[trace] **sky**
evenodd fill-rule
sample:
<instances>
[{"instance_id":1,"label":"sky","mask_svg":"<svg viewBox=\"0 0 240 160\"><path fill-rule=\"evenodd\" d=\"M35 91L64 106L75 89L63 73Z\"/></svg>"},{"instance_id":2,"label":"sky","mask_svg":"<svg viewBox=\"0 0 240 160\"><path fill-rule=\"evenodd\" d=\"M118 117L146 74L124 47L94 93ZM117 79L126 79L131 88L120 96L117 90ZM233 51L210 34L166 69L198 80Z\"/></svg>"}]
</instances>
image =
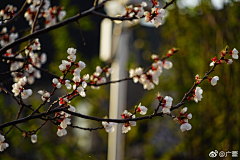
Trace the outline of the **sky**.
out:
<instances>
[{"instance_id":1,"label":"sky","mask_svg":"<svg viewBox=\"0 0 240 160\"><path fill-rule=\"evenodd\" d=\"M180 3L184 6L194 7L198 5L200 1L201 0L180 0ZM224 3L226 3L230 0L211 0L212 3L214 8L218 10L222 9L224 5Z\"/></svg>"}]
</instances>

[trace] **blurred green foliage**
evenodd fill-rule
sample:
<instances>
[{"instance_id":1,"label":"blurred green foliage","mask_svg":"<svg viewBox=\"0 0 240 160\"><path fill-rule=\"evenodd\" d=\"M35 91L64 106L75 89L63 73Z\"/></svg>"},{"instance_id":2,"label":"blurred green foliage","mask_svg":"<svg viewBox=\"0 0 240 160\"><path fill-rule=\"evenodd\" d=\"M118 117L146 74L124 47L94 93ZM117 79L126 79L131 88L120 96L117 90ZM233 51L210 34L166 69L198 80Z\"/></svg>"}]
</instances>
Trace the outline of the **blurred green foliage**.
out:
<instances>
[{"instance_id":1,"label":"blurred green foliage","mask_svg":"<svg viewBox=\"0 0 240 160\"><path fill-rule=\"evenodd\" d=\"M176 124L167 117L161 118L157 118L148 122L138 122L142 124L137 126L139 131L127 134L127 139L126 156L129 160L138 157L135 159L161 159L165 160L170 159L208 159L210 151L216 150L221 151L239 151L239 132L240 128L239 125L240 121L239 117L240 95L239 91L240 87L239 83L240 79L239 75L240 69L239 60L234 60L233 64L229 66L226 64L219 65L210 76L218 75L220 79L219 83L214 87L207 81L203 82L200 86L203 90L203 97L202 101L196 104L194 101L188 102L183 106L188 107L188 112L192 113L193 117L189 122L193 127L190 131L182 133L179 129L180 125ZM174 97L174 104L178 103L193 84L196 73L203 77L206 71L210 70L209 64L214 56L220 57L220 52L228 44L232 50L235 46L238 50L240 43L239 24L240 10L239 12L240 3L225 6L224 9L217 11L211 8L208 1L202 1L200 5L193 9L185 8L183 14L183 9L178 9L176 3L174 8L170 10L164 25L156 33L161 39L157 48L160 56L166 54L168 49L175 47L180 48L179 52L169 59L173 62L173 69L166 71L160 76L160 83L154 90L146 92L141 102L147 106L156 106L157 104L153 102L153 97L158 91L164 95L169 95ZM132 152L132 148L138 144L144 147L144 149L138 148L143 152L135 152L137 155ZM142 27L136 27L137 33L144 30ZM172 112L174 115L178 115L180 110ZM144 37L140 33L139 37L148 39L148 36ZM230 153L228 159L232 158ZM146 49L148 49L148 45L145 45Z\"/></svg>"}]
</instances>

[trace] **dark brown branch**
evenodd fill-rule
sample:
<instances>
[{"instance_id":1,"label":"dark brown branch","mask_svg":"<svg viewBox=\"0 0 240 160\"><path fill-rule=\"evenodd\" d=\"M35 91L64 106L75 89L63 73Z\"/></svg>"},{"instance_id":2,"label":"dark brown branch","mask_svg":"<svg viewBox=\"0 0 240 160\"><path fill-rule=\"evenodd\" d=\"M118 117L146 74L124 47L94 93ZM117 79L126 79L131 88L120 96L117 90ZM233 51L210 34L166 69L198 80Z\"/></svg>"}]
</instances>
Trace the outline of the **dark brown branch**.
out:
<instances>
[{"instance_id":1,"label":"dark brown branch","mask_svg":"<svg viewBox=\"0 0 240 160\"><path fill-rule=\"evenodd\" d=\"M29 33L34 33L35 27L37 23L38 16L42 7L44 3L44 0L41 0L41 1L40 5L36 14L32 25L31 32Z\"/></svg>"},{"instance_id":2,"label":"dark brown branch","mask_svg":"<svg viewBox=\"0 0 240 160\"><path fill-rule=\"evenodd\" d=\"M34 132L35 133L39 130L46 124L48 120L44 121Z\"/></svg>"},{"instance_id":3,"label":"dark brown branch","mask_svg":"<svg viewBox=\"0 0 240 160\"><path fill-rule=\"evenodd\" d=\"M7 94L11 96L19 105L20 103L16 97L11 93L13 92L11 92L3 86L0 84L0 88Z\"/></svg>"},{"instance_id":4,"label":"dark brown branch","mask_svg":"<svg viewBox=\"0 0 240 160\"><path fill-rule=\"evenodd\" d=\"M40 108L46 104L48 100L52 97L57 89L56 85L53 89L54 90L50 93L50 97L46 98L46 100L41 104L39 106L36 110L31 113L31 115L32 115L38 112ZM66 76L70 71L72 66L70 66L66 72L67 73L64 73L63 78L64 80ZM50 106L47 112L49 112L49 111L51 108ZM62 81L61 84L63 83Z\"/></svg>"},{"instance_id":5,"label":"dark brown branch","mask_svg":"<svg viewBox=\"0 0 240 160\"><path fill-rule=\"evenodd\" d=\"M94 84L88 83L89 86L100 86L109 84L114 83L122 82L123 81L130 80L133 78L125 78L123 79L112 81L107 82L98 84Z\"/></svg>"},{"instance_id":6,"label":"dark brown branch","mask_svg":"<svg viewBox=\"0 0 240 160\"><path fill-rule=\"evenodd\" d=\"M119 20L120 21L129 20L138 19L135 17L123 17L125 16L119 17L112 17L102 13L96 11L92 11L93 14L100 17L105 18L107 18L111 20Z\"/></svg>"},{"instance_id":7,"label":"dark brown branch","mask_svg":"<svg viewBox=\"0 0 240 160\"><path fill-rule=\"evenodd\" d=\"M1 59L13 61L22 62L26 62L24 61L28 58L19 58L11 57L3 56L3 54L0 58Z\"/></svg>"},{"instance_id":8,"label":"dark brown branch","mask_svg":"<svg viewBox=\"0 0 240 160\"><path fill-rule=\"evenodd\" d=\"M41 68L34 65L35 64L29 63L33 65L32 66L36 69L49 74L53 77L60 79L59 78L61 77L57 75L50 72L46 69Z\"/></svg>"},{"instance_id":9,"label":"dark brown branch","mask_svg":"<svg viewBox=\"0 0 240 160\"><path fill-rule=\"evenodd\" d=\"M0 53L2 54L8 49L16 45L17 44L24 42L35 37L44 33L46 33L50 31L61 27L73 22L90 14L96 9L100 9L102 6L107 0L105 0L98 5L99 6L93 7L91 8L70 18L69 18L54 25L47 28L41 29L31 34L24 37L20 38L13 42L7 45L0 49Z\"/></svg>"},{"instance_id":10,"label":"dark brown branch","mask_svg":"<svg viewBox=\"0 0 240 160\"><path fill-rule=\"evenodd\" d=\"M78 21L76 21L78 28L82 38L82 40L84 43L85 46L86 44L82 31L80 27L80 25Z\"/></svg>"},{"instance_id":11,"label":"dark brown branch","mask_svg":"<svg viewBox=\"0 0 240 160\"><path fill-rule=\"evenodd\" d=\"M164 6L161 8L165 9L175 1L176 0L171 0L170 2L166 2Z\"/></svg>"},{"instance_id":12,"label":"dark brown branch","mask_svg":"<svg viewBox=\"0 0 240 160\"><path fill-rule=\"evenodd\" d=\"M83 130L93 131L94 130L103 129L104 127L88 128L80 127L79 126L75 126L71 124L72 125L68 125L73 128L77 128Z\"/></svg>"},{"instance_id":13,"label":"dark brown branch","mask_svg":"<svg viewBox=\"0 0 240 160\"><path fill-rule=\"evenodd\" d=\"M148 119L152 119L152 118L157 116L161 116L164 114L161 112L154 115L149 115L137 118L127 119L110 119L100 118L92 116L89 116L74 112L72 112L65 108L56 108L51 110L47 113L48 112L41 113L34 115L30 115L26 117L8 122L5 123L0 125L0 130L4 128L9 126L14 125L21 123L26 122L30 120L40 118L45 117L50 114L58 112L63 111L72 115L75 116L82 118L96 121L100 122L101 121L113 122L120 123L125 123L129 121L136 121Z\"/></svg>"}]
</instances>

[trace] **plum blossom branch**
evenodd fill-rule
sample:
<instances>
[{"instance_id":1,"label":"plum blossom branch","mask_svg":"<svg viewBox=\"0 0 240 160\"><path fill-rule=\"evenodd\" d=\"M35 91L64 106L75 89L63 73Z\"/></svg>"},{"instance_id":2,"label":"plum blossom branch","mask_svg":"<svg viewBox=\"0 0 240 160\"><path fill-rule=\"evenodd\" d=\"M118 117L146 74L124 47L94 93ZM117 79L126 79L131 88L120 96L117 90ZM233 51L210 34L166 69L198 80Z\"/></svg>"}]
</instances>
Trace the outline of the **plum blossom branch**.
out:
<instances>
[{"instance_id":1,"label":"plum blossom branch","mask_svg":"<svg viewBox=\"0 0 240 160\"><path fill-rule=\"evenodd\" d=\"M6 51L8 49L18 44L33 38L39 35L50 31L66 25L73 22L77 21L79 19L91 14L93 14L108 18L113 19L116 19L114 18L113 17L109 17L100 13L99 13L95 11L99 9L109 0L105 0L103 1L97 5L92 7L89 9L70 18L69 18L58 23L47 28L41 29L35 32L24 37L20 38L9 44L0 49L0 53L2 53ZM171 2L166 2L165 6L163 6L163 9L165 9L171 4L175 1L173 0L169 1ZM121 20L121 16L120 18L116 18L117 19L115 20ZM131 20L131 18L129 19L123 19L126 20Z\"/></svg>"},{"instance_id":2,"label":"plum blossom branch","mask_svg":"<svg viewBox=\"0 0 240 160\"><path fill-rule=\"evenodd\" d=\"M6 51L8 49L16 45L17 44L24 42L37 36L50 31L66 25L70 23L74 22L79 19L91 14L94 10L97 10L101 8L108 0L105 0L99 4L95 7L91 7L91 8L87 10L72 17L62 21L58 23L47 28L41 29L35 32L24 37L20 38L9 44L0 49L0 53L2 53Z\"/></svg>"},{"instance_id":3,"label":"plum blossom branch","mask_svg":"<svg viewBox=\"0 0 240 160\"><path fill-rule=\"evenodd\" d=\"M91 131L95 130L102 129L105 127L103 127L89 128L82 127L76 126L75 126L71 124L70 126L69 124L70 127L79 129L84 130Z\"/></svg>"},{"instance_id":4,"label":"plum blossom branch","mask_svg":"<svg viewBox=\"0 0 240 160\"><path fill-rule=\"evenodd\" d=\"M39 7L36 14L32 25L31 32L29 33L34 33L35 27L37 22L38 16L40 13L40 11L44 3L44 0L41 0Z\"/></svg>"},{"instance_id":5,"label":"plum blossom branch","mask_svg":"<svg viewBox=\"0 0 240 160\"><path fill-rule=\"evenodd\" d=\"M207 72L206 73L203 78L199 81L198 82L194 82L193 86L192 86L188 92L186 93L185 94L183 98L179 104L179 105L173 106L172 105L171 110L177 109L177 108L181 107L184 103L188 98L188 97L193 91L195 87L196 89L196 85L197 86L201 83L206 79L207 79L208 75L212 72L213 72L215 68L218 64L216 62L213 67ZM182 105L180 105L181 103Z\"/></svg>"},{"instance_id":6,"label":"plum blossom branch","mask_svg":"<svg viewBox=\"0 0 240 160\"><path fill-rule=\"evenodd\" d=\"M176 0L171 0L170 2L166 2L164 6L161 8L165 9L175 1Z\"/></svg>"},{"instance_id":7,"label":"plum blossom branch","mask_svg":"<svg viewBox=\"0 0 240 160\"><path fill-rule=\"evenodd\" d=\"M14 16L15 17L13 17L5 23L1 24L0 27L0 31L1 29L1 28L5 27L11 24L22 14L23 14L23 11L24 13L26 6L27 8L27 0L26 0L22 7L21 8Z\"/></svg>"}]
</instances>

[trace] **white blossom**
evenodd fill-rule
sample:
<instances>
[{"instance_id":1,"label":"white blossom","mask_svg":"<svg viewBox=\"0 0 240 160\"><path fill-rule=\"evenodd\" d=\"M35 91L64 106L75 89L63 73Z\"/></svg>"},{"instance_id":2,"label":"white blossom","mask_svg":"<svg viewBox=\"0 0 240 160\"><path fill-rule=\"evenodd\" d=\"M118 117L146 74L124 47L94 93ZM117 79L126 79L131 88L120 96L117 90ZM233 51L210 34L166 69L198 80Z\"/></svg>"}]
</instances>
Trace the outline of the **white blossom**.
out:
<instances>
[{"instance_id":1,"label":"white blossom","mask_svg":"<svg viewBox=\"0 0 240 160\"><path fill-rule=\"evenodd\" d=\"M70 118L66 118L60 123L60 127L63 129L65 129L67 126L68 125L72 124L71 123L71 119Z\"/></svg>"},{"instance_id":2,"label":"white blossom","mask_svg":"<svg viewBox=\"0 0 240 160\"><path fill-rule=\"evenodd\" d=\"M190 130L192 128L191 124L187 123L183 123L180 127L180 128L182 132Z\"/></svg>"},{"instance_id":3,"label":"white blossom","mask_svg":"<svg viewBox=\"0 0 240 160\"><path fill-rule=\"evenodd\" d=\"M172 68L173 65L171 61L165 61L163 65L163 66L165 69L169 69Z\"/></svg>"},{"instance_id":4,"label":"white blossom","mask_svg":"<svg viewBox=\"0 0 240 160\"><path fill-rule=\"evenodd\" d=\"M86 82L89 78L89 74L87 74L83 76L83 78Z\"/></svg>"},{"instance_id":5,"label":"white blossom","mask_svg":"<svg viewBox=\"0 0 240 160\"><path fill-rule=\"evenodd\" d=\"M35 134L31 135L31 141L32 143L36 143L37 141L37 136L38 135Z\"/></svg>"},{"instance_id":6,"label":"white blossom","mask_svg":"<svg viewBox=\"0 0 240 160\"><path fill-rule=\"evenodd\" d=\"M125 123L122 127L122 133L127 133L130 129L131 131L131 127L129 126L136 126L136 122L134 121L129 121ZM126 110L125 110L122 115L121 115L123 119L129 119L130 117L131 115L133 119L134 117L135 119L135 115L133 115L129 112Z\"/></svg>"},{"instance_id":7,"label":"white blossom","mask_svg":"<svg viewBox=\"0 0 240 160\"><path fill-rule=\"evenodd\" d=\"M183 107L185 108L181 109L180 113L183 114L187 112L187 107Z\"/></svg>"},{"instance_id":8,"label":"white blossom","mask_svg":"<svg viewBox=\"0 0 240 160\"><path fill-rule=\"evenodd\" d=\"M69 82L71 82L69 80L65 80L65 85L68 90L70 90L72 86L71 85Z\"/></svg>"},{"instance_id":9,"label":"white blossom","mask_svg":"<svg viewBox=\"0 0 240 160\"><path fill-rule=\"evenodd\" d=\"M145 115L148 109L144 106L143 105L142 107L140 102L138 106L138 111L139 111L141 115Z\"/></svg>"},{"instance_id":10,"label":"white blossom","mask_svg":"<svg viewBox=\"0 0 240 160\"><path fill-rule=\"evenodd\" d=\"M163 9L158 10L157 8L152 8L152 12L153 10L155 12L157 16L156 15L153 19L153 23L156 28L158 28L158 25L159 27L162 23L163 18L165 14L165 10Z\"/></svg>"},{"instance_id":11,"label":"white blossom","mask_svg":"<svg viewBox=\"0 0 240 160\"><path fill-rule=\"evenodd\" d=\"M57 133L58 136L61 137L67 134L67 133L66 129L63 129L59 127Z\"/></svg>"},{"instance_id":12,"label":"white blossom","mask_svg":"<svg viewBox=\"0 0 240 160\"><path fill-rule=\"evenodd\" d=\"M212 61L210 64L210 66L214 66L215 62Z\"/></svg>"},{"instance_id":13,"label":"white blossom","mask_svg":"<svg viewBox=\"0 0 240 160\"><path fill-rule=\"evenodd\" d=\"M77 88L77 92L83 97L87 96L86 95L86 94L83 88L81 86Z\"/></svg>"},{"instance_id":14,"label":"white blossom","mask_svg":"<svg viewBox=\"0 0 240 160\"><path fill-rule=\"evenodd\" d=\"M70 105L69 106L68 110L72 112L75 112L76 110L74 106Z\"/></svg>"},{"instance_id":15,"label":"white blossom","mask_svg":"<svg viewBox=\"0 0 240 160\"><path fill-rule=\"evenodd\" d=\"M53 81L53 84L57 87L55 88L59 88L57 89L61 88L62 84L59 82L57 78L53 78L52 83Z\"/></svg>"},{"instance_id":16,"label":"white blossom","mask_svg":"<svg viewBox=\"0 0 240 160\"><path fill-rule=\"evenodd\" d=\"M129 126L123 125L122 128L122 133L126 133L131 130L131 126Z\"/></svg>"},{"instance_id":17,"label":"white blossom","mask_svg":"<svg viewBox=\"0 0 240 160\"><path fill-rule=\"evenodd\" d=\"M63 10L59 12L58 17L59 21L63 21L62 20L66 15L66 11Z\"/></svg>"},{"instance_id":18,"label":"white blossom","mask_svg":"<svg viewBox=\"0 0 240 160\"><path fill-rule=\"evenodd\" d=\"M145 18L145 22L149 22L151 20L151 16L150 12L146 11L144 13Z\"/></svg>"},{"instance_id":19,"label":"white blossom","mask_svg":"<svg viewBox=\"0 0 240 160\"><path fill-rule=\"evenodd\" d=\"M232 51L232 58L237 59L238 59L238 53L239 53L237 49L235 47Z\"/></svg>"},{"instance_id":20,"label":"white blossom","mask_svg":"<svg viewBox=\"0 0 240 160\"><path fill-rule=\"evenodd\" d=\"M4 151L8 146L9 148L9 144L7 143L1 143L0 146L0 152Z\"/></svg>"},{"instance_id":21,"label":"white blossom","mask_svg":"<svg viewBox=\"0 0 240 160\"><path fill-rule=\"evenodd\" d=\"M214 86L216 85L218 80L219 80L219 77L218 76L214 76L211 80L211 85Z\"/></svg>"},{"instance_id":22,"label":"white blossom","mask_svg":"<svg viewBox=\"0 0 240 160\"><path fill-rule=\"evenodd\" d=\"M108 76L113 73L114 69L112 68L108 68L106 72L106 77L110 77Z\"/></svg>"},{"instance_id":23,"label":"white blossom","mask_svg":"<svg viewBox=\"0 0 240 160\"><path fill-rule=\"evenodd\" d=\"M109 122L103 121L102 124L103 125L106 132L110 133L114 131L114 126L113 128L114 124L113 122Z\"/></svg>"},{"instance_id":24,"label":"white blossom","mask_svg":"<svg viewBox=\"0 0 240 160\"><path fill-rule=\"evenodd\" d=\"M101 74L103 70L101 70L103 69L99 66L96 67L96 72L100 74Z\"/></svg>"},{"instance_id":25,"label":"white blossom","mask_svg":"<svg viewBox=\"0 0 240 160\"><path fill-rule=\"evenodd\" d=\"M76 54L76 52L77 50L71 47L72 48L68 48L67 53L70 54Z\"/></svg>"},{"instance_id":26,"label":"white blossom","mask_svg":"<svg viewBox=\"0 0 240 160\"><path fill-rule=\"evenodd\" d=\"M80 67L77 67L81 70L83 70L86 66L86 64L84 62L80 61L79 60L78 65Z\"/></svg>"},{"instance_id":27,"label":"white blossom","mask_svg":"<svg viewBox=\"0 0 240 160\"><path fill-rule=\"evenodd\" d=\"M30 89L24 89L21 93L21 97L22 99L26 99L30 96L32 95L32 90Z\"/></svg>"},{"instance_id":28,"label":"white blossom","mask_svg":"<svg viewBox=\"0 0 240 160\"><path fill-rule=\"evenodd\" d=\"M200 87L196 87L195 92L194 99L197 104L199 100L200 102L203 97L202 96L203 91Z\"/></svg>"},{"instance_id":29,"label":"white blossom","mask_svg":"<svg viewBox=\"0 0 240 160\"><path fill-rule=\"evenodd\" d=\"M3 143L5 141L5 137L4 136L0 134L0 143Z\"/></svg>"},{"instance_id":30,"label":"white blossom","mask_svg":"<svg viewBox=\"0 0 240 160\"><path fill-rule=\"evenodd\" d=\"M228 59L227 62L228 65L230 65L234 62L233 61L232 59Z\"/></svg>"},{"instance_id":31,"label":"white blossom","mask_svg":"<svg viewBox=\"0 0 240 160\"><path fill-rule=\"evenodd\" d=\"M43 95L41 96L42 101L44 101L47 100L47 102L50 102L50 98L49 98L50 97L50 93L46 91L42 91L42 90L40 90L38 91L38 94ZM47 99L48 99L48 100Z\"/></svg>"},{"instance_id":32,"label":"white blossom","mask_svg":"<svg viewBox=\"0 0 240 160\"><path fill-rule=\"evenodd\" d=\"M191 119L192 118L192 114L190 112L187 116L188 119Z\"/></svg>"},{"instance_id":33,"label":"white blossom","mask_svg":"<svg viewBox=\"0 0 240 160\"><path fill-rule=\"evenodd\" d=\"M161 104L163 105L162 112L165 113L170 113L170 111L172 104L173 98L169 96L165 96L164 101L162 102L165 102Z\"/></svg>"},{"instance_id":34,"label":"white blossom","mask_svg":"<svg viewBox=\"0 0 240 160\"><path fill-rule=\"evenodd\" d=\"M0 152L4 151L8 146L9 148L9 144L4 142L5 141L5 137L4 136L0 134Z\"/></svg>"},{"instance_id":35,"label":"white blossom","mask_svg":"<svg viewBox=\"0 0 240 160\"><path fill-rule=\"evenodd\" d=\"M71 62L75 62L76 58L76 55L72 54L71 54L67 57Z\"/></svg>"}]
</instances>

